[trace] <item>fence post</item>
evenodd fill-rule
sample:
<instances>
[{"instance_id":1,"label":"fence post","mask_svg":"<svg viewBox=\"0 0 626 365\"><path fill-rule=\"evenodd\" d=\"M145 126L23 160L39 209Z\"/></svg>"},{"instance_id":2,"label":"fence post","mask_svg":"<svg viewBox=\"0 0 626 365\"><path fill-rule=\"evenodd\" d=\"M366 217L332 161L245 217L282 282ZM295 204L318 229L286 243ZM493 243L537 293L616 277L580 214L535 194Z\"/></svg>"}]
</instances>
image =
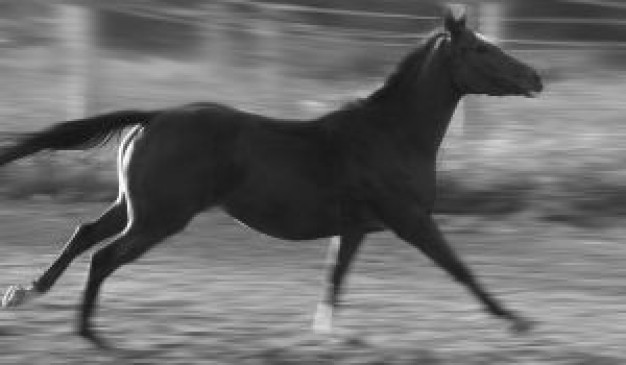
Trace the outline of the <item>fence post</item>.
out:
<instances>
[{"instance_id":1,"label":"fence post","mask_svg":"<svg viewBox=\"0 0 626 365\"><path fill-rule=\"evenodd\" d=\"M229 5L225 4L223 0L216 0L206 4L205 10L207 18L205 24L201 28L203 32L204 46L204 55L202 62L208 62L209 79L214 83L210 89L213 90L223 84L225 79L232 76L228 74L229 70L229 59L232 52L229 46L229 36L227 26L231 16ZM224 97L223 95L210 95L211 98L217 98Z\"/></svg>"},{"instance_id":2,"label":"fence post","mask_svg":"<svg viewBox=\"0 0 626 365\"><path fill-rule=\"evenodd\" d=\"M271 107L273 112L282 112L276 109L281 103L281 73L282 61L281 28L278 21L280 13L276 10L264 7L258 9L259 18L255 25L255 31L260 49L259 55L261 60L258 84L263 86L260 91L264 94L262 101L267 107Z\"/></svg>"},{"instance_id":3,"label":"fence post","mask_svg":"<svg viewBox=\"0 0 626 365\"><path fill-rule=\"evenodd\" d=\"M496 44L501 40L504 35L503 19L505 3L493 0L485 0L474 3L468 10L469 26L487 37ZM471 139L476 136L482 140L488 137L485 134L489 122L481 101L474 96L468 94L460 104L455 115L459 120L456 121L458 132L466 138Z\"/></svg>"},{"instance_id":4,"label":"fence post","mask_svg":"<svg viewBox=\"0 0 626 365\"><path fill-rule=\"evenodd\" d=\"M68 119L80 118L92 112L94 100L93 96L95 84L94 79L94 72L98 68L93 64L96 60L93 35L95 17L88 5L83 6L70 3L62 3L58 5L59 26L61 46L67 61L66 66L68 70L68 80L66 86L66 115Z\"/></svg>"},{"instance_id":5,"label":"fence post","mask_svg":"<svg viewBox=\"0 0 626 365\"><path fill-rule=\"evenodd\" d=\"M479 4L479 31L486 36L492 41L496 43L500 42L501 39L504 39L504 30L502 22L503 14L505 5L503 3L494 1L485 1Z\"/></svg>"},{"instance_id":6,"label":"fence post","mask_svg":"<svg viewBox=\"0 0 626 365\"><path fill-rule=\"evenodd\" d=\"M502 19L504 12L504 2L492 0L483 0L475 7L475 26L478 31L489 39L493 43L498 44L503 38L504 29ZM478 100L474 97L469 99L471 104L468 110L468 116L472 122L474 133L473 135L482 140L490 137L485 133L493 129L490 125L492 122L489 117L486 109L482 100Z\"/></svg>"}]
</instances>

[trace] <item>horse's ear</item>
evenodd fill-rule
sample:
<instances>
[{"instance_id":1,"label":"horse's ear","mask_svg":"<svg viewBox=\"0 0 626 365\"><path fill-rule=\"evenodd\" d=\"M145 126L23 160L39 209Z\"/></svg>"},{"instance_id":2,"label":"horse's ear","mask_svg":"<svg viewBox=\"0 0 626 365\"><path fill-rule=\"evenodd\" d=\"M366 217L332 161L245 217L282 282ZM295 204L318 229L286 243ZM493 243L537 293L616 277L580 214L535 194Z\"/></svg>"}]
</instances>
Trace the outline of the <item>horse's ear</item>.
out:
<instances>
[{"instance_id":1,"label":"horse's ear","mask_svg":"<svg viewBox=\"0 0 626 365\"><path fill-rule=\"evenodd\" d=\"M453 39L460 34L465 30L466 26L466 16L465 7L460 4L451 4L446 7L444 18L444 22L445 28L451 35Z\"/></svg>"}]
</instances>

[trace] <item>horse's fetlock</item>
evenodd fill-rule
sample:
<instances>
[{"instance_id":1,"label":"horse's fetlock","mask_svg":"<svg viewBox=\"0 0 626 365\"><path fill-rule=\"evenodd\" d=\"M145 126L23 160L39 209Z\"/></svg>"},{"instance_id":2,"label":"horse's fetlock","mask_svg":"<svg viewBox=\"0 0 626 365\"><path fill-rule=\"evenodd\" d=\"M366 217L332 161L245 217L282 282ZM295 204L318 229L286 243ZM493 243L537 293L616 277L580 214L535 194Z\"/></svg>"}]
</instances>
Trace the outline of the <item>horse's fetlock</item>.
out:
<instances>
[{"instance_id":1,"label":"horse's fetlock","mask_svg":"<svg viewBox=\"0 0 626 365\"><path fill-rule=\"evenodd\" d=\"M41 280L37 280L32 283L32 286L33 290L40 294L44 294L48 292L51 288L51 284L47 283L46 282Z\"/></svg>"}]
</instances>

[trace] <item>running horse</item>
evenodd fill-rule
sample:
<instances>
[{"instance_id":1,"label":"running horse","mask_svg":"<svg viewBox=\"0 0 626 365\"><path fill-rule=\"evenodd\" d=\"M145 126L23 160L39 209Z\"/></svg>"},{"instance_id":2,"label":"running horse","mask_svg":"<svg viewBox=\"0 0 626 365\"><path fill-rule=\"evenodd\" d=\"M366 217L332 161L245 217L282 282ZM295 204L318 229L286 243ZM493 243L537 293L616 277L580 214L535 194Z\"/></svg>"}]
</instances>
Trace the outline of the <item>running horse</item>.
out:
<instances>
[{"instance_id":1,"label":"running horse","mask_svg":"<svg viewBox=\"0 0 626 365\"><path fill-rule=\"evenodd\" d=\"M121 142L118 159L119 196L98 219L79 225L56 259L31 285L12 285L3 296L3 307L18 306L48 291L75 258L101 241L112 237L112 242L93 253L78 318L78 334L100 346L107 344L94 330L91 322L100 287L105 279L123 265L137 259L147 251L184 228L195 215L212 207L219 207L242 223L270 236L288 240L308 240L331 238L327 280L313 320L315 330L330 330L333 311L337 306L342 283L359 247L368 233L387 229L419 250L469 290L485 307L488 312L509 321L513 330L527 331L533 322L504 306L485 289L446 241L433 218L437 153L456 106L464 94L535 96L543 87L536 71L506 53L483 36L467 27L463 9L450 7L443 16L443 27L435 31L402 60L390 77L368 97L311 121L277 120L214 103L197 103L154 111L126 110L59 123L14 143L0 154L0 165L45 150L87 149L100 144L127 127L134 127Z\"/></svg>"}]
</instances>

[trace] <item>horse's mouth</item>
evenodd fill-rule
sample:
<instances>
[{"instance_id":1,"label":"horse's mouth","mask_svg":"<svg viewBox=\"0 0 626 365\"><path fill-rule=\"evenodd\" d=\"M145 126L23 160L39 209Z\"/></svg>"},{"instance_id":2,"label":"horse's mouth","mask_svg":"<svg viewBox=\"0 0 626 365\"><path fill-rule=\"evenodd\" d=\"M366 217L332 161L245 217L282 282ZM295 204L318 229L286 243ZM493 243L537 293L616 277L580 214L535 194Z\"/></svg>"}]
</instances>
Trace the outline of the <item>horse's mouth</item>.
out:
<instances>
[{"instance_id":1,"label":"horse's mouth","mask_svg":"<svg viewBox=\"0 0 626 365\"><path fill-rule=\"evenodd\" d=\"M520 82L512 82L514 81L509 82L510 87L516 90L515 94L526 97L531 98L536 98L543 90L543 85L539 79L535 80L531 80Z\"/></svg>"},{"instance_id":2,"label":"horse's mouth","mask_svg":"<svg viewBox=\"0 0 626 365\"><path fill-rule=\"evenodd\" d=\"M536 98L540 93L540 91L534 90L527 90L523 92L523 95L528 98Z\"/></svg>"},{"instance_id":3,"label":"horse's mouth","mask_svg":"<svg viewBox=\"0 0 626 365\"><path fill-rule=\"evenodd\" d=\"M530 82L530 86L525 88L524 94L526 97L533 98L538 97L539 93L543 91L543 84L541 79L539 75L535 73L534 73Z\"/></svg>"},{"instance_id":4,"label":"horse's mouth","mask_svg":"<svg viewBox=\"0 0 626 365\"><path fill-rule=\"evenodd\" d=\"M493 84L495 91L492 93L488 93L488 95L497 95L501 96L508 95L515 95L524 96L530 98L535 98L543 91L543 85L538 77L530 80L521 80L521 81L510 79L493 79Z\"/></svg>"},{"instance_id":5,"label":"horse's mouth","mask_svg":"<svg viewBox=\"0 0 626 365\"><path fill-rule=\"evenodd\" d=\"M536 98L541 92L541 90L534 89L530 89L518 87L512 88L501 88L495 91L489 92L488 91L487 95L492 96L522 96L529 98Z\"/></svg>"}]
</instances>

